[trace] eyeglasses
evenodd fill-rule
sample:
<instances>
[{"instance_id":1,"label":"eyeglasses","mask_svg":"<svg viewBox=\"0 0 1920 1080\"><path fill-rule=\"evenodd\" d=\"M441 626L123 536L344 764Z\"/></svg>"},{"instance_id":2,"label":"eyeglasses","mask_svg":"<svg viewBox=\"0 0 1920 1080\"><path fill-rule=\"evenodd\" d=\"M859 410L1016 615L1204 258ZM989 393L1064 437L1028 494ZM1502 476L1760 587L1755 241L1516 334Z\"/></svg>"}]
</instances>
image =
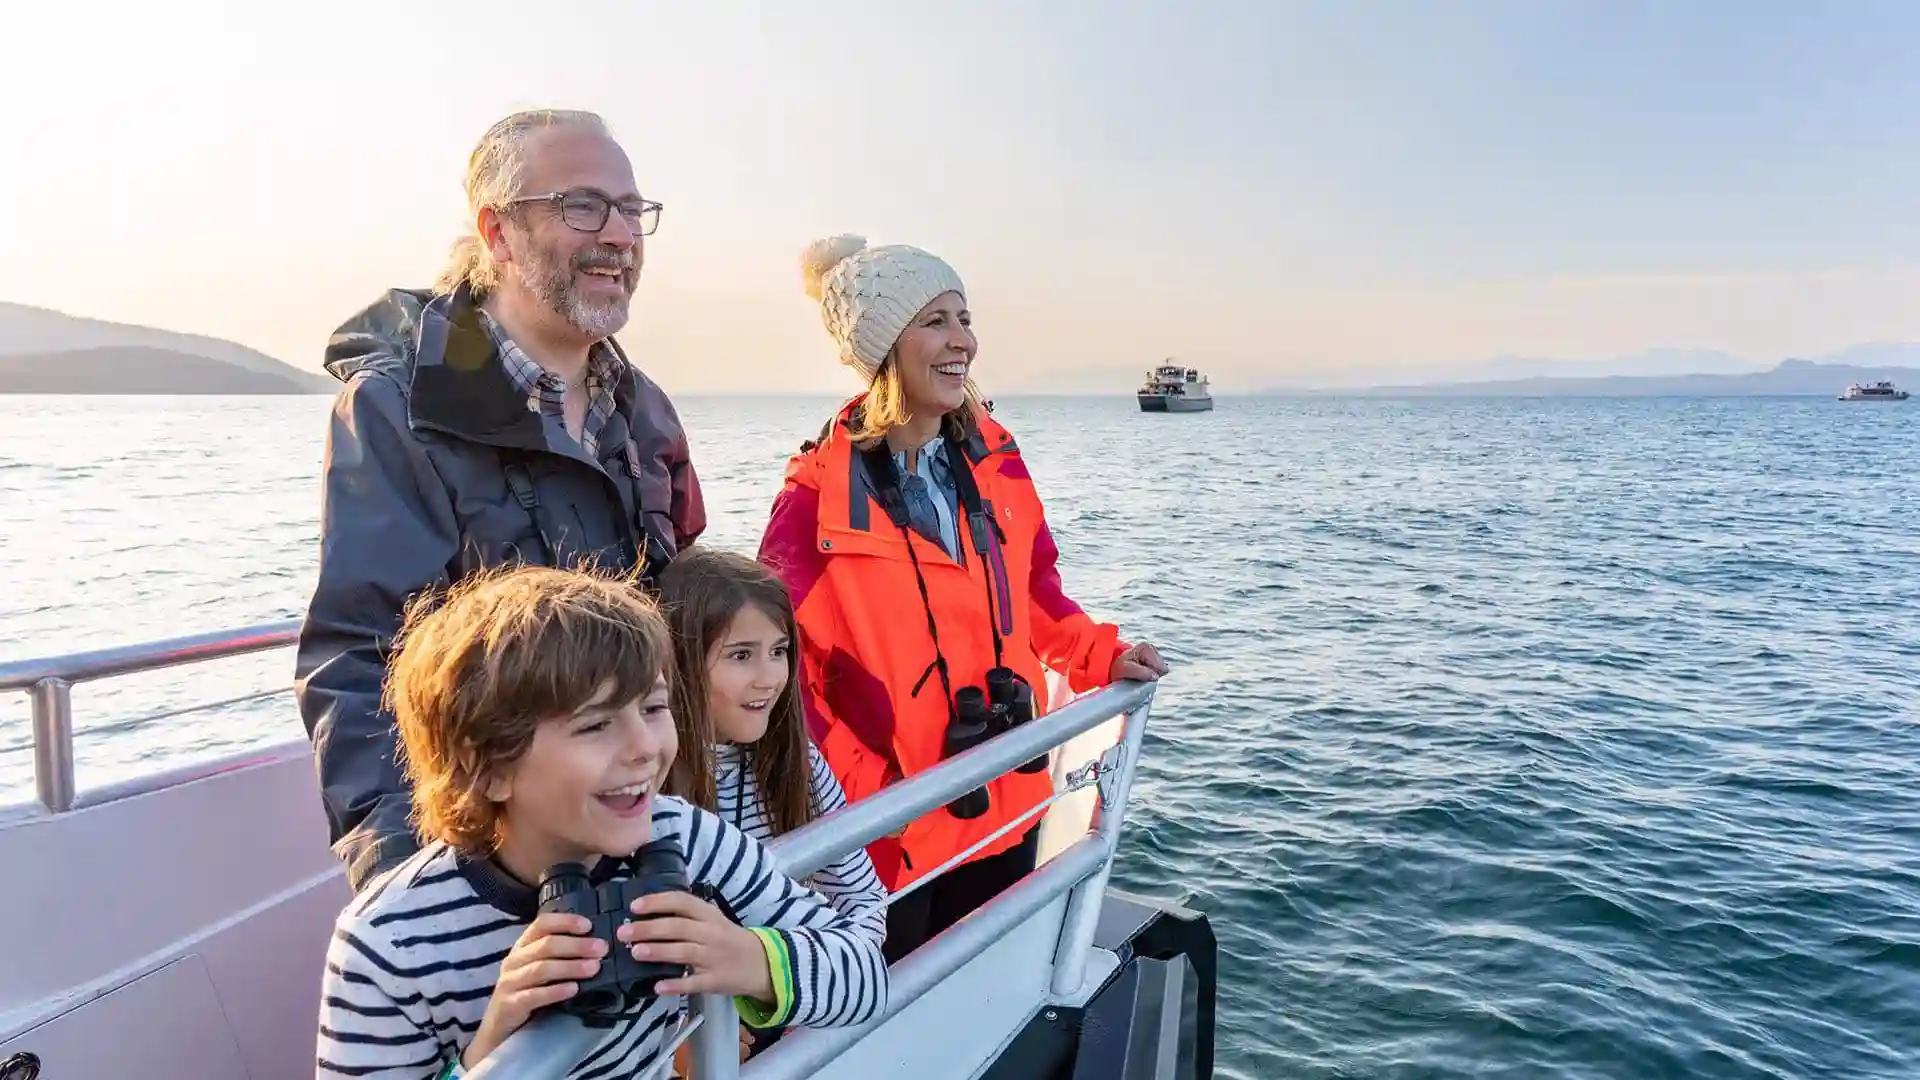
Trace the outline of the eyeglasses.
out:
<instances>
[{"instance_id":1,"label":"eyeglasses","mask_svg":"<svg viewBox=\"0 0 1920 1080\"><path fill-rule=\"evenodd\" d=\"M562 221L571 228L584 233L596 233L602 230L616 206L630 228L639 236L652 235L657 228L663 204L648 200L617 202L597 192L583 190L551 193L517 198L509 201L509 207L532 203L546 203L558 207Z\"/></svg>"}]
</instances>

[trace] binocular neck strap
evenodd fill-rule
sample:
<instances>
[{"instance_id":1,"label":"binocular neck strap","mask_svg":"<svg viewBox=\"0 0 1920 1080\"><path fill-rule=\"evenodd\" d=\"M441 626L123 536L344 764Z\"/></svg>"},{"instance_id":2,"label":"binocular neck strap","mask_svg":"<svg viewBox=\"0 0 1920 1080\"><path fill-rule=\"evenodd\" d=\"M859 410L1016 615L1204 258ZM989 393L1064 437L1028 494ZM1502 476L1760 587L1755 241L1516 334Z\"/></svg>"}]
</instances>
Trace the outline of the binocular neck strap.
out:
<instances>
[{"instance_id":1,"label":"binocular neck strap","mask_svg":"<svg viewBox=\"0 0 1920 1080\"><path fill-rule=\"evenodd\" d=\"M958 724L958 713L953 698L950 669L939 644L937 622L931 605L929 592L912 538L898 472L890 450L882 440L869 449L857 451L864 462L875 495L887 517L901 532L914 573L934 650L934 659L912 687L911 696L917 697L931 676L937 673L941 681L950 723Z\"/></svg>"},{"instance_id":2,"label":"binocular neck strap","mask_svg":"<svg viewBox=\"0 0 1920 1080\"><path fill-rule=\"evenodd\" d=\"M947 431L944 436L949 468L974 550L980 557L995 667L1004 666L1004 641L999 627L1007 613L998 611L993 581L995 573L1003 573L1004 560L996 550L1002 539L997 523L984 504L963 441ZM937 670L951 699L949 670L938 646L937 627L924 577L912 540L898 469L890 449L883 442L860 452L876 496L889 520L903 533L935 648L935 659L914 687L914 696Z\"/></svg>"},{"instance_id":3,"label":"binocular neck strap","mask_svg":"<svg viewBox=\"0 0 1920 1080\"><path fill-rule=\"evenodd\" d=\"M597 887L610 881L624 869L630 875L633 871L632 856L607 856L603 855L588 873L589 883Z\"/></svg>"},{"instance_id":4,"label":"binocular neck strap","mask_svg":"<svg viewBox=\"0 0 1920 1080\"><path fill-rule=\"evenodd\" d=\"M995 667L1004 667L1003 642L999 627L1002 613L997 611L993 578L997 567L1004 567L1004 559L997 557L997 550L990 554L990 548L997 548L1002 538L996 521L987 509L981 496L963 442L948 432L946 438L949 469L966 518L975 551L981 558L989 624L993 644Z\"/></svg>"}]
</instances>

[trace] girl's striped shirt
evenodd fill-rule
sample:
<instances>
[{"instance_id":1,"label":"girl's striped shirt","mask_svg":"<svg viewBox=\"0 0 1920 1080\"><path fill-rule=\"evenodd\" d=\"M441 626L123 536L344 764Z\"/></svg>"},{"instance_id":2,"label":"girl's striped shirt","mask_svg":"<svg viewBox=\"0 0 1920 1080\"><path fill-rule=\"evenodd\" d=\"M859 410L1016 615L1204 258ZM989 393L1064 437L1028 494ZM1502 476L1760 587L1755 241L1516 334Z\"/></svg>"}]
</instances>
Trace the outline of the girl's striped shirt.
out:
<instances>
[{"instance_id":1,"label":"girl's striped shirt","mask_svg":"<svg viewBox=\"0 0 1920 1080\"><path fill-rule=\"evenodd\" d=\"M812 874L806 881L878 943L885 941L887 892L864 848L857 848ZM714 746L712 755L718 814L730 824L764 843L773 837L773 824L760 797L757 777L750 766L751 749L730 742ZM845 793L817 748L808 741L810 794L817 817L846 806Z\"/></svg>"}]
</instances>

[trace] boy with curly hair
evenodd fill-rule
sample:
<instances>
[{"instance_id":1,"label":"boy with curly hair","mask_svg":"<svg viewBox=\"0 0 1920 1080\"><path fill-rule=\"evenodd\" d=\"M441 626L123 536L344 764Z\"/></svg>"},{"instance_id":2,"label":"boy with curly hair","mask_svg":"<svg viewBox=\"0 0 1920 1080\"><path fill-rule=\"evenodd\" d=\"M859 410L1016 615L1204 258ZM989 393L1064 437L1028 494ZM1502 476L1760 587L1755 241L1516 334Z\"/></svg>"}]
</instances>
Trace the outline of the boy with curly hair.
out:
<instances>
[{"instance_id":1,"label":"boy with curly hair","mask_svg":"<svg viewBox=\"0 0 1920 1080\"><path fill-rule=\"evenodd\" d=\"M667 627L653 602L624 582L568 571L520 567L467 579L441 602L415 601L404 622L385 691L397 723L423 849L369 883L338 918L326 968L317 1055L318 1078L434 1080L470 1072L537 1010L567 1002L608 954L584 917L538 911L538 881L555 863L582 862L597 882L627 875L626 858L653 839L672 838L682 847L691 883L708 886L740 922L690 892L644 896L617 934L639 959L687 966L687 976L660 982L657 995L634 1002L568 1076L631 1076L659 1062L675 1036L688 993L733 993L752 1027L857 1025L879 1014L887 998L887 968L874 941L820 896L782 875L759 843L714 815L659 792L677 751L667 676L671 657Z\"/></svg>"}]
</instances>

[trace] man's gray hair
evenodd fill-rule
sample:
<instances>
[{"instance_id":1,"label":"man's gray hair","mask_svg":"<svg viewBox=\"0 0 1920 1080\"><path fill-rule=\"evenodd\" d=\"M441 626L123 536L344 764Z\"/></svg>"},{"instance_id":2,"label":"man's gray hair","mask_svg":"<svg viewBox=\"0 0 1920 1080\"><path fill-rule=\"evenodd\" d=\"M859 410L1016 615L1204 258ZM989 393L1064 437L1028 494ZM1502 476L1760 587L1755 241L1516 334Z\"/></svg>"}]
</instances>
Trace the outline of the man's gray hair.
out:
<instances>
[{"instance_id":1,"label":"man's gray hair","mask_svg":"<svg viewBox=\"0 0 1920 1080\"><path fill-rule=\"evenodd\" d=\"M470 155L465 182L470 220L487 208L503 214L513 199L523 194L530 145L538 133L557 127L581 128L604 135L609 134L603 118L591 111L542 109L518 112L501 119L489 128ZM482 298L499 283L500 268L471 224L467 232L452 245L447 263L434 282L435 293L448 294L464 284L470 288L476 299Z\"/></svg>"}]
</instances>

